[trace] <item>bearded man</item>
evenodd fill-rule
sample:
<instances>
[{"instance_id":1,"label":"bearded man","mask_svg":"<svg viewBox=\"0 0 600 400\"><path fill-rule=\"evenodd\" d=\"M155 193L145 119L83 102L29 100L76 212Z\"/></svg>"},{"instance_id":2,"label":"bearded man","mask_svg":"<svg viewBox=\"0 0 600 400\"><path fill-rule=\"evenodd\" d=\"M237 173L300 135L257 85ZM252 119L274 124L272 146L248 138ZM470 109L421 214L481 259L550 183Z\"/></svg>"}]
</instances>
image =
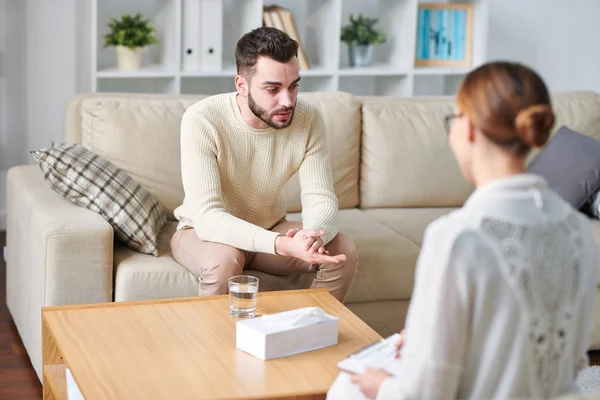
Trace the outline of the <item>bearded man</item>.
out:
<instances>
[{"instance_id":1,"label":"bearded man","mask_svg":"<svg viewBox=\"0 0 600 400\"><path fill-rule=\"evenodd\" d=\"M298 59L298 44L280 29L262 27L249 32L239 39L235 51L237 74L235 78L236 91L212 96L197 102L185 111L181 124L181 165L185 199L174 212L179 224L170 244L175 260L196 276L199 282L199 296L225 294L228 290L228 279L249 269L280 275L316 273L311 287L328 289L339 301L344 302L357 271L358 253L354 242L338 232L336 224L338 201L335 194L322 116L314 105L297 98L300 79ZM301 186L302 222L287 221L283 190L285 183L298 171Z\"/></svg>"}]
</instances>

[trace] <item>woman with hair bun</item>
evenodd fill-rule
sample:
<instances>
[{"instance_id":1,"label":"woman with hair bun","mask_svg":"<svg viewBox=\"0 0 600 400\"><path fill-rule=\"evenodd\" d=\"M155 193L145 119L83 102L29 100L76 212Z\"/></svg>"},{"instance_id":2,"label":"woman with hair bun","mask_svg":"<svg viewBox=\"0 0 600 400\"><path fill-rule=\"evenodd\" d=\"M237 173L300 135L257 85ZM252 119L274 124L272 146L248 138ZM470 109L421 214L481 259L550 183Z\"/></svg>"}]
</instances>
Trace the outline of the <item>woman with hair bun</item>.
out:
<instances>
[{"instance_id":1,"label":"woman with hair bun","mask_svg":"<svg viewBox=\"0 0 600 400\"><path fill-rule=\"evenodd\" d=\"M431 223L427 228L417 265L414 289L408 313L400 356L394 361L393 376L382 370L370 369L363 375L340 374L327 395L329 399L375 398L380 399L430 399L553 398L573 392L576 375L588 362L587 353L592 328L596 289L596 253L588 220L551 190L543 178L526 172L526 158L532 148L544 146L556 121L549 94L542 79L527 66L509 62L491 62L471 71L464 79L457 94L455 112L445 118L449 143L462 173L476 188L463 207Z\"/></svg>"}]
</instances>

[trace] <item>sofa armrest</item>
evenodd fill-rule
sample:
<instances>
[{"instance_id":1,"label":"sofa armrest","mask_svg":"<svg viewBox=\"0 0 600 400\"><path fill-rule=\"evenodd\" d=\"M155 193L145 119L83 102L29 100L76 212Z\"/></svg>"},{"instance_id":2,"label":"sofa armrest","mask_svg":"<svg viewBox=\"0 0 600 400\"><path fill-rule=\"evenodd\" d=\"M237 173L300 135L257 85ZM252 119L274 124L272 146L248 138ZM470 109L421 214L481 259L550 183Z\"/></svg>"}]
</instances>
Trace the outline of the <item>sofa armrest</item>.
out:
<instances>
[{"instance_id":1,"label":"sofa armrest","mask_svg":"<svg viewBox=\"0 0 600 400\"><path fill-rule=\"evenodd\" d=\"M7 305L38 375L41 376L41 308L45 306L105 302L112 301L113 279L113 230L109 223L99 214L70 202L52 190L44 179L41 171L36 164L11 168L8 172L7 187Z\"/></svg>"}]
</instances>

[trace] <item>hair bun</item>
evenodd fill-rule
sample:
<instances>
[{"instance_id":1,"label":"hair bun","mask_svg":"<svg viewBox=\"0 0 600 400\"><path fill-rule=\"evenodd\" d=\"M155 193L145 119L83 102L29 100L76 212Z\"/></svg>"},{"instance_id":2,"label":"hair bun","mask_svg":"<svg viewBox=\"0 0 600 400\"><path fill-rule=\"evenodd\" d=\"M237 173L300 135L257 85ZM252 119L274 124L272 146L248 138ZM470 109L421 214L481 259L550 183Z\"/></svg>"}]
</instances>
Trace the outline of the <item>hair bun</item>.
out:
<instances>
[{"instance_id":1,"label":"hair bun","mask_svg":"<svg viewBox=\"0 0 600 400\"><path fill-rule=\"evenodd\" d=\"M531 147L540 147L544 145L548 138L555 121L555 116L551 107L548 105L537 104L529 107L520 111L517 116L515 122L516 131L523 142Z\"/></svg>"}]
</instances>

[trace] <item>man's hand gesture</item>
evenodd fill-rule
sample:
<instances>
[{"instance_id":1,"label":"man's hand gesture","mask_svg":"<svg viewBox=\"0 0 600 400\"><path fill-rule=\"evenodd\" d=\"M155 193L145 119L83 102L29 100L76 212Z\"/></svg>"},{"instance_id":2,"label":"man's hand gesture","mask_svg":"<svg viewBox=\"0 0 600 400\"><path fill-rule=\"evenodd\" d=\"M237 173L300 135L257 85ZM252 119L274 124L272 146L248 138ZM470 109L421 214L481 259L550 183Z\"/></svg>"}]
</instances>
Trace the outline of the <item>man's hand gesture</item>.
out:
<instances>
[{"instance_id":1,"label":"man's hand gesture","mask_svg":"<svg viewBox=\"0 0 600 400\"><path fill-rule=\"evenodd\" d=\"M314 230L302 230L295 228L287 231L286 236L280 236L276 239L275 246L275 251L278 255L294 257L312 264L336 264L347 260L345 255L340 255L330 256L328 251L324 248L322 237L325 233L324 231Z\"/></svg>"}]
</instances>

